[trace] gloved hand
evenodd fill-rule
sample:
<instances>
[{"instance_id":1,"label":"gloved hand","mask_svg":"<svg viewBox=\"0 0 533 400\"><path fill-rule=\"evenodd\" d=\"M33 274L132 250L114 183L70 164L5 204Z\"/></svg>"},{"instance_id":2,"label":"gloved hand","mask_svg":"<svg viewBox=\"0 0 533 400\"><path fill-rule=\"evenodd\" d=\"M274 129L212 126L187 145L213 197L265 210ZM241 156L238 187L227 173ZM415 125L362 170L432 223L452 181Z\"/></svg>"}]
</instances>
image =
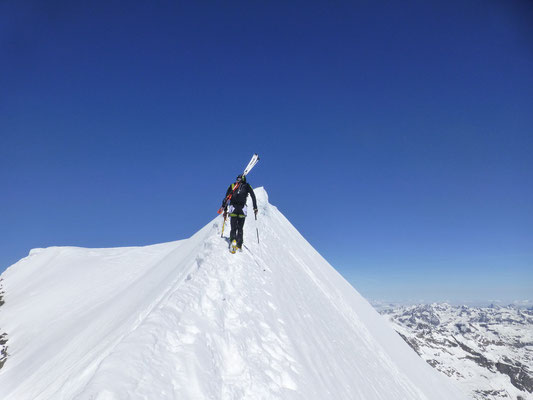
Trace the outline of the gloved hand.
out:
<instances>
[{"instance_id":1,"label":"gloved hand","mask_svg":"<svg viewBox=\"0 0 533 400\"><path fill-rule=\"evenodd\" d=\"M224 210L223 214L223 218L226 219L227 217L227 210Z\"/></svg>"},{"instance_id":2,"label":"gloved hand","mask_svg":"<svg viewBox=\"0 0 533 400\"><path fill-rule=\"evenodd\" d=\"M255 218L256 216L257 218L258 209L254 209Z\"/></svg>"}]
</instances>

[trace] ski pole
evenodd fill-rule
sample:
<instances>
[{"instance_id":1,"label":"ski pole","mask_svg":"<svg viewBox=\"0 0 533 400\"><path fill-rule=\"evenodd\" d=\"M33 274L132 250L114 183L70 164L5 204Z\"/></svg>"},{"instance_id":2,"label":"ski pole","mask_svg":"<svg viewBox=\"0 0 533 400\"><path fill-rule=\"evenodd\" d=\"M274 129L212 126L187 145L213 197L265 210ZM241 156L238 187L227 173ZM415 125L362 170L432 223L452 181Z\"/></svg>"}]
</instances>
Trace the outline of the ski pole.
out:
<instances>
[{"instance_id":1,"label":"ski pole","mask_svg":"<svg viewBox=\"0 0 533 400\"><path fill-rule=\"evenodd\" d=\"M260 243L259 238L258 230L257 225L256 223L256 232L257 236L258 244ZM257 222L257 214L255 214L255 219Z\"/></svg>"}]
</instances>

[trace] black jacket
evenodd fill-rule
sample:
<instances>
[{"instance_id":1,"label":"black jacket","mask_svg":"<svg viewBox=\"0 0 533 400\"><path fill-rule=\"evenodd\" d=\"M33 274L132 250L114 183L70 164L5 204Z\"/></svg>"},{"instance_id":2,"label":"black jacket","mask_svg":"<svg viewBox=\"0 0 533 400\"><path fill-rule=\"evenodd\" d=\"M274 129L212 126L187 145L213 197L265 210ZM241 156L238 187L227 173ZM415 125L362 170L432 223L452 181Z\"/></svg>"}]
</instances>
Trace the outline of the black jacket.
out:
<instances>
[{"instance_id":1,"label":"black jacket","mask_svg":"<svg viewBox=\"0 0 533 400\"><path fill-rule=\"evenodd\" d=\"M236 183L230 185L226 193L225 201L228 195L229 195L233 192L230 202L229 203L238 209L242 209L246 204L248 193L251 196L254 210L257 209L257 204L255 194L252 188L249 184L245 182L241 182L238 188L234 191L233 191ZM227 208L227 204L222 204Z\"/></svg>"}]
</instances>

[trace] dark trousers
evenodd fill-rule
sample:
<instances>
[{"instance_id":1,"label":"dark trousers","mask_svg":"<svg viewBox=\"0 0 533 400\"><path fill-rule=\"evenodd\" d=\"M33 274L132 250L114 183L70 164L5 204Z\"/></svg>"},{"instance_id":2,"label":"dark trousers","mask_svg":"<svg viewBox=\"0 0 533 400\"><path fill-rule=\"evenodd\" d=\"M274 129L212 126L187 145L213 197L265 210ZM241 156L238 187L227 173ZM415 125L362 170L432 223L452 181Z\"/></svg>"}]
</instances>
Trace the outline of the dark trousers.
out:
<instances>
[{"instance_id":1,"label":"dark trousers","mask_svg":"<svg viewBox=\"0 0 533 400\"><path fill-rule=\"evenodd\" d=\"M238 248L242 247L243 241L243 228L245 220L245 218L243 217L231 217L231 221L230 242L236 240Z\"/></svg>"}]
</instances>

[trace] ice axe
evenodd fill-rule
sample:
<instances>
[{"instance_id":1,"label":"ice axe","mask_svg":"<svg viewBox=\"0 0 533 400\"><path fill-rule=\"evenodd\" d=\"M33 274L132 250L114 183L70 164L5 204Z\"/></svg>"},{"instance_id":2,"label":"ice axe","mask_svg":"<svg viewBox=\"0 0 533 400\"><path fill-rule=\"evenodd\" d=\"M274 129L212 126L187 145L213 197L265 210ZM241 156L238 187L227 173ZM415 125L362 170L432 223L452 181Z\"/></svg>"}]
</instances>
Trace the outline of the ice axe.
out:
<instances>
[{"instance_id":1,"label":"ice axe","mask_svg":"<svg viewBox=\"0 0 533 400\"><path fill-rule=\"evenodd\" d=\"M221 237L223 237L224 230L226 218L227 217L227 213L224 213L223 216L224 217L223 224L222 228Z\"/></svg>"}]
</instances>

